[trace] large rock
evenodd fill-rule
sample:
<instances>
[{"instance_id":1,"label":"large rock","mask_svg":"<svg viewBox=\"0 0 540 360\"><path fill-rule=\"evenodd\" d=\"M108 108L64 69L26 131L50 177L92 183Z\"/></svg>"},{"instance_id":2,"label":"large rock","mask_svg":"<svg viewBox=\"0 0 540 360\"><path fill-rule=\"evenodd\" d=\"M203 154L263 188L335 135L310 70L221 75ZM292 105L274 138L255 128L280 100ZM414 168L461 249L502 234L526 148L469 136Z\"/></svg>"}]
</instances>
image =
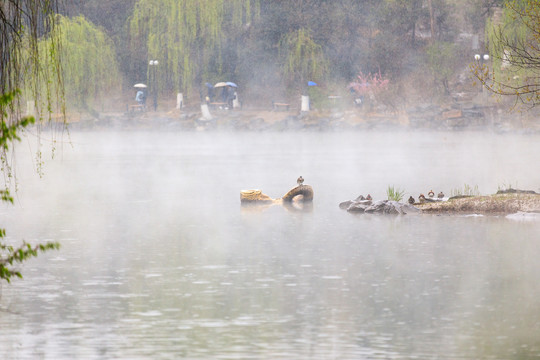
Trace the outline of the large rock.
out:
<instances>
[{"instance_id":1,"label":"large rock","mask_svg":"<svg viewBox=\"0 0 540 360\"><path fill-rule=\"evenodd\" d=\"M403 215L409 213L416 213L421 211L414 206L407 203L403 203L395 201L385 200L380 200L375 202L369 207L364 211L367 213L372 213L395 214L399 214Z\"/></svg>"},{"instance_id":2,"label":"large rock","mask_svg":"<svg viewBox=\"0 0 540 360\"><path fill-rule=\"evenodd\" d=\"M350 200L352 201L347 201L340 204L340 208L345 209L349 212L358 212L362 213L373 204L371 200Z\"/></svg>"},{"instance_id":3,"label":"large rock","mask_svg":"<svg viewBox=\"0 0 540 360\"><path fill-rule=\"evenodd\" d=\"M421 211L414 206L409 204L395 201L385 200L372 201L368 200L351 200L340 203L340 208L345 209L349 212L360 213L368 213L387 214L391 214L402 215L412 213L417 213Z\"/></svg>"}]
</instances>

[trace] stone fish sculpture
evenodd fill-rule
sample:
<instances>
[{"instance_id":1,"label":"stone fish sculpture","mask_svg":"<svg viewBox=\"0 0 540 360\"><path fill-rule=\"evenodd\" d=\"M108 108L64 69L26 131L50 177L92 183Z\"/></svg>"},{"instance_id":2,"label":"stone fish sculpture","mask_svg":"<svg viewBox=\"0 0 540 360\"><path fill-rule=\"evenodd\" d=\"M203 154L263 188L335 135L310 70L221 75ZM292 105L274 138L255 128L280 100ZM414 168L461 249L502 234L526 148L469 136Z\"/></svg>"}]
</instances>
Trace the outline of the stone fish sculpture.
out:
<instances>
[{"instance_id":1,"label":"stone fish sculpture","mask_svg":"<svg viewBox=\"0 0 540 360\"><path fill-rule=\"evenodd\" d=\"M304 180L301 175L297 180L297 186L288 191L284 196L278 199L274 199L263 193L260 189L242 190L240 193L240 200L242 205L266 205L281 204L289 209L311 210L314 195L313 188L309 185L304 185Z\"/></svg>"}]
</instances>

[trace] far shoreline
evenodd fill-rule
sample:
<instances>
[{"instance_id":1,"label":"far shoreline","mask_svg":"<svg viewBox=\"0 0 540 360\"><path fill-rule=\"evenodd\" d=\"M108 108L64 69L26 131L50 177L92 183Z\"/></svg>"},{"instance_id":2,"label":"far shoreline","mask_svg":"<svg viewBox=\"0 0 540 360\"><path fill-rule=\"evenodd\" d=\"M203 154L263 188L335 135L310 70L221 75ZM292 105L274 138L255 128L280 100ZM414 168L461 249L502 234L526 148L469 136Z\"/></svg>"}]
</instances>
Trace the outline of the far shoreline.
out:
<instances>
[{"instance_id":1,"label":"far shoreline","mask_svg":"<svg viewBox=\"0 0 540 360\"><path fill-rule=\"evenodd\" d=\"M283 132L322 131L345 132L390 130L396 131L465 132L490 132L504 134L540 134L540 124L534 114L510 113L498 112L487 106L483 107L473 104L462 105L459 112L453 111L451 107L433 105L427 108L419 106L399 111L366 111L344 107L304 112L292 108L285 111L274 110L270 108L258 107L226 110L222 109L210 109L210 118L204 118L199 107L193 104L180 109L162 107L159 111L125 112L104 111L80 112L67 112L65 118L60 114L55 114L50 118L55 122L66 122L67 127L72 130L122 129L128 131L137 130L198 131L250 131Z\"/></svg>"}]
</instances>

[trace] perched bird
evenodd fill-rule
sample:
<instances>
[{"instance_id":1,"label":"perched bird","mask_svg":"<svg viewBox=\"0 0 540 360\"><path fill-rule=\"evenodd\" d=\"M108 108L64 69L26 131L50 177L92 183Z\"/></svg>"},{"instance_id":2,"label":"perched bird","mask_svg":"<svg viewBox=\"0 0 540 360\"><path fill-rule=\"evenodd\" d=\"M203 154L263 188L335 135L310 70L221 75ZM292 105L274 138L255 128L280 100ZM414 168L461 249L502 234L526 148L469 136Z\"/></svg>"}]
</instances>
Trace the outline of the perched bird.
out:
<instances>
[{"instance_id":1,"label":"perched bird","mask_svg":"<svg viewBox=\"0 0 540 360\"><path fill-rule=\"evenodd\" d=\"M413 203L414 205L415 201L413 197L411 195L408 200L408 203L412 205Z\"/></svg>"},{"instance_id":2,"label":"perched bird","mask_svg":"<svg viewBox=\"0 0 540 360\"><path fill-rule=\"evenodd\" d=\"M426 200L424 195L422 194L420 194L419 199L419 203L423 204L425 201Z\"/></svg>"},{"instance_id":3,"label":"perched bird","mask_svg":"<svg viewBox=\"0 0 540 360\"><path fill-rule=\"evenodd\" d=\"M430 190L428 193L428 197L433 198L435 194L434 194L433 190Z\"/></svg>"},{"instance_id":4,"label":"perched bird","mask_svg":"<svg viewBox=\"0 0 540 360\"><path fill-rule=\"evenodd\" d=\"M440 199L444 198L444 194L441 190L441 192L439 192L438 197Z\"/></svg>"},{"instance_id":5,"label":"perched bird","mask_svg":"<svg viewBox=\"0 0 540 360\"><path fill-rule=\"evenodd\" d=\"M370 194L368 194L366 198L366 200L372 200L372 198Z\"/></svg>"},{"instance_id":6,"label":"perched bird","mask_svg":"<svg viewBox=\"0 0 540 360\"><path fill-rule=\"evenodd\" d=\"M302 185L304 181L303 177L301 175L297 180L297 184L300 185Z\"/></svg>"}]
</instances>

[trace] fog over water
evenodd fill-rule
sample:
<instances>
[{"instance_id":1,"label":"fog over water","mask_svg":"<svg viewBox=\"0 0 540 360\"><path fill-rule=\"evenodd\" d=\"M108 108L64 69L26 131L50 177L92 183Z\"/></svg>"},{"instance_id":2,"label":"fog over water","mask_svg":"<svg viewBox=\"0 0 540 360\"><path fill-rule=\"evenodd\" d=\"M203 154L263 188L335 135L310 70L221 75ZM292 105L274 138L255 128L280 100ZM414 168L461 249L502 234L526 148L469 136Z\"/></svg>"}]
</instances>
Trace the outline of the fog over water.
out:
<instances>
[{"instance_id":1,"label":"fog over water","mask_svg":"<svg viewBox=\"0 0 540 360\"><path fill-rule=\"evenodd\" d=\"M353 215L337 208L340 202L370 193L375 199L383 199L390 184L405 190L405 197L433 191L447 194L467 184L487 195L506 185L540 191L540 137L484 133L386 132L328 133L126 132L103 131L71 133L72 146L65 145L54 161L47 162L42 180L34 172L23 140L17 156L17 175L20 183L15 206L2 205L0 214L10 242L58 240L62 248L26 262L23 268L24 279L1 287L0 358L29 359L175 358L220 359L499 359L540 357L540 283L540 221L514 221L502 217L413 215L397 216ZM312 209L302 212L280 206L241 208L240 189L259 189L276 199L295 186L299 174L316 192Z\"/></svg>"}]
</instances>

